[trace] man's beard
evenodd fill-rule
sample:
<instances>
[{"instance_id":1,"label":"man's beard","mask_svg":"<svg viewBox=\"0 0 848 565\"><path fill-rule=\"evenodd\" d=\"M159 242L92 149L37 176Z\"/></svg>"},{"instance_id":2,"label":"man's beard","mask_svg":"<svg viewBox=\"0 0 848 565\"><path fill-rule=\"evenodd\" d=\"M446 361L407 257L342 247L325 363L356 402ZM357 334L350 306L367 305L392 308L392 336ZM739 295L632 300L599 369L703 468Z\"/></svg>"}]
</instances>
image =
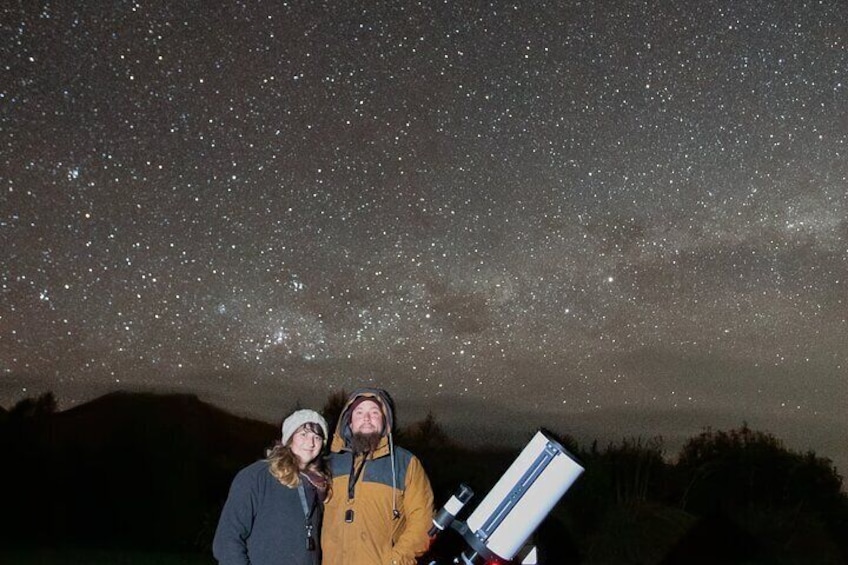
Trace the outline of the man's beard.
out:
<instances>
[{"instance_id":1,"label":"man's beard","mask_svg":"<svg viewBox=\"0 0 848 565\"><path fill-rule=\"evenodd\" d=\"M371 452L375 451L380 442L382 435L378 432L374 432L370 433L353 433L351 441L351 446L355 454Z\"/></svg>"}]
</instances>

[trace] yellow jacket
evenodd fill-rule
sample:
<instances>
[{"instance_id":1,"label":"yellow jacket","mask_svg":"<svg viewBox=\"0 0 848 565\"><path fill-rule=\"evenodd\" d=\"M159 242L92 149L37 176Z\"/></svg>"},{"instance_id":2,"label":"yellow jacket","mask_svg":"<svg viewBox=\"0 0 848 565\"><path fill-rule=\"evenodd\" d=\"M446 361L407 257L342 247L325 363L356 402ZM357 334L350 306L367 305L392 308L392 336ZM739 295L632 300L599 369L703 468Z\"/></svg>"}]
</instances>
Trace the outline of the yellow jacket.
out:
<instances>
[{"instance_id":1,"label":"yellow jacket","mask_svg":"<svg viewBox=\"0 0 848 565\"><path fill-rule=\"evenodd\" d=\"M360 389L352 393L342 412L331 444L330 466L333 477L333 491L331 499L325 504L322 534L323 565L412 565L429 547L428 531L433 519L433 492L428 478L419 460L407 450L393 445L391 437L393 414L391 402L384 391L377 389ZM379 402L385 417L384 435L377 449L363 462L361 455L355 457L350 448L350 405L359 396L365 396ZM351 486L351 477L356 478Z\"/></svg>"}]
</instances>

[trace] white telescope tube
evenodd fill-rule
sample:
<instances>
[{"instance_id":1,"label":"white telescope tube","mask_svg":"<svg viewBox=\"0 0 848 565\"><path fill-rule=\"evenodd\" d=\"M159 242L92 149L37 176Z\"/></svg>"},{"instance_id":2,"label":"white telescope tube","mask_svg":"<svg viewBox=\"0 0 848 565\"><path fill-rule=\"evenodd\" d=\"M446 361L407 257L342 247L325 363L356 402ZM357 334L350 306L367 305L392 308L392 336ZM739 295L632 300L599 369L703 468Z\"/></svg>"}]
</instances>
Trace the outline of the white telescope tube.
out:
<instances>
[{"instance_id":1,"label":"white telescope tube","mask_svg":"<svg viewBox=\"0 0 848 565\"><path fill-rule=\"evenodd\" d=\"M474 539L467 539L475 549L484 546L487 551L506 561L511 560L553 507L584 470L560 444L539 431L522 451L518 457L466 521L466 536L471 535Z\"/></svg>"}]
</instances>

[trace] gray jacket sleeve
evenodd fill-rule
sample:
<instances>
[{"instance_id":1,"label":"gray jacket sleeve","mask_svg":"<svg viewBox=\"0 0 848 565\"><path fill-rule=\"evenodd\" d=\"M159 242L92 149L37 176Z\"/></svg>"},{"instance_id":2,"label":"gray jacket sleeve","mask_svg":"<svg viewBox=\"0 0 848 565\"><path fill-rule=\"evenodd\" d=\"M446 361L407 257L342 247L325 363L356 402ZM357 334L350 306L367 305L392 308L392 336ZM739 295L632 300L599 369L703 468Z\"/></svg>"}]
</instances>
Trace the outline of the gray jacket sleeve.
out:
<instances>
[{"instance_id":1,"label":"gray jacket sleeve","mask_svg":"<svg viewBox=\"0 0 848 565\"><path fill-rule=\"evenodd\" d=\"M250 565L250 560L248 554L247 540L252 531L258 500L256 473L252 472L252 468L248 467L239 472L234 479L222 511L213 541L213 554L220 565Z\"/></svg>"}]
</instances>

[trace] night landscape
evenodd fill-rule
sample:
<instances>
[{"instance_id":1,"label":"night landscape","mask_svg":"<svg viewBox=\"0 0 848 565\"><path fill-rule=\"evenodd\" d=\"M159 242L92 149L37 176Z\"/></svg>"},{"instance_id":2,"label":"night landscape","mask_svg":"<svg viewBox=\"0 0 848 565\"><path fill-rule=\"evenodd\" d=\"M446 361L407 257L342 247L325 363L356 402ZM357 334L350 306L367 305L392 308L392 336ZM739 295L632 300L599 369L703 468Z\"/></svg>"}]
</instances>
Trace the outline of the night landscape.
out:
<instances>
[{"instance_id":1,"label":"night landscape","mask_svg":"<svg viewBox=\"0 0 848 565\"><path fill-rule=\"evenodd\" d=\"M273 442L282 418L295 407L322 409L332 418L344 393L365 385L386 388L398 404L402 443L420 456L442 502L464 481L482 496L539 428L559 438L587 469L533 536L545 563L846 563L848 432L848 5L844 0L774 2L753 0L469 2L221 0L207 1L8 1L0 7L0 435L3 451L2 563L210 563L209 540L232 476ZM431 559L450 558L460 541L447 535L433 546Z\"/></svg>"}]
</instances>

